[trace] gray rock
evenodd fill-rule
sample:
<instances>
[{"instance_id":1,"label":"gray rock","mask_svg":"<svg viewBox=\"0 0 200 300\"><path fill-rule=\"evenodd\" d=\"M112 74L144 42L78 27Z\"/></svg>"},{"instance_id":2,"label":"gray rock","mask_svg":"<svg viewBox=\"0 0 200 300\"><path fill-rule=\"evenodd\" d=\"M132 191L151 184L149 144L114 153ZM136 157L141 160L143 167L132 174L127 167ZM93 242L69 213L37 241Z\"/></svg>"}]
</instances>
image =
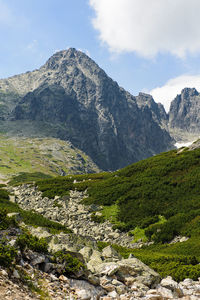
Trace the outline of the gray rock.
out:
<instances>
[{"instance_id":1,"label":"gray rock","mask_svg":"<svg viewBox=\"0 0 200 300\"><path fill-rule=\"evenodd\" d=\"M165 278L160 282L160 284L161 286L171 290L172 291L174 296L178 297L182 297L183 295L182 289L180 288L179 284L172 279L173 278L169 276Z\"/></svg>"},{"instance_id":2,"label":"gray rock","mask_svg":"<svg viewBox=\"0 0 200 300\"><path fill-rule=\"evenodd\" d=\"M20 277L19 273L15 268L13 272L13 277L14 277L18 279L20 279Z\"/></svg>"},{"instance_id":3,"label":"gray rock","mask_svg":"<svg viewBox=\"0 0 200 300\"><path fill-rule=\"evenodd\" d=\"M83 256L86 261L87 262L88 262L91 256L93 251L92 248L88 247L85 247L83 248L79 251Z\"/></svg>"},{"instance_id":4,"label":"gray rock","mask_svg":"<svg viewBox=\"0 0 200 300\"><path fill-rule=\"evenodd\" d=\"M153 104L149 106L145 94L135 97L121 88L90 58L80 51L71 48L67 50L56 52L40 69L3 80L0 80L0 87L4 94L5 114L1 113L0 117L6 119L14 131L19 132L24 135L28 132L39 136L47 134L59 138L70 140L74 146L86 152L101 169L112 170L120 168L133 162L163 151L169 149L172 141L167 131L162 128L162 123L159 118L164 118L164 110L152 99ZM17 129L13 125L13 121L18 124ZM84 161L83 155L80 161ZM77 156L79 162L81 157ZM141 101L145 104L140 105Z\"/></svg>"},{"instance_id":5,"label":"gray rock","mask_svg":"<svg viewBox=\"0 0 200 300\"><path fill-rule=\"evenodd\" d=\"M102 256L106 259L110 259L114 260L115 259L120 260L122 258L120 254L118 254L118 252L110 246L108 246L104 248L102 252Z\"/></svg>"}]
</instances>

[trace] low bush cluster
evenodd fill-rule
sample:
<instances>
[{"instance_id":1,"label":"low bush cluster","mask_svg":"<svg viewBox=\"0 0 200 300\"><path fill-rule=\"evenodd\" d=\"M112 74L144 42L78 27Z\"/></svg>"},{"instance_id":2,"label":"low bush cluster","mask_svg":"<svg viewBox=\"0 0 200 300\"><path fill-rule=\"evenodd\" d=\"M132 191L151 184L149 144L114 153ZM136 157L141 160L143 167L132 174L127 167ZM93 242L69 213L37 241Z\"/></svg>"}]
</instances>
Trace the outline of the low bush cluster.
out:
<instances>
[{"instance_id":1,"label":"low bush cluster","mask_svg":"<svg viewBox=\"0 0 200 300\"><path fill-rule=\"evenodd\" d=\"M72 256L70 253L66 253L63 251L57 251L54 255L54 257L53 258L56 263L64 264L64 272L68 275L76 274L77 273L82 270L86 268L84 264L77 258Z\"/></svg>"},{"instance_id":2,"label":"low bush cluster","mask_svg":"<svg viewBox=\"0 0 200 300\"><path fill-rule=\"evenodd\" d=\"M5 267L9 267L15 259L17 255L17 251L14 247L7 245L5 245L5 244L1 242L0 245L0 265Z\"/></svg>"},{"instance_id":3,"label":"low bush cluster","mask_svg":"<svg viewBox=\"0 0 200 300\"><path fill-rule=\"evenodd\" d=\"M16 226L17 228L17 224L14 218L7 217L7 210L5 209L1 209L0 207L0 230L4 230L12 226Z\"/></svg>"},{"instance_id":4,"label":"low bush cluster","mask_svg":"<svg viewBox=\"0 0 200 300\"><path fill-rule=\"evenodd\" d=\"M23 234L19 235L19 236L16 241L17 247L18 245L20 249L23 250L27 248L37 252L47 253L48 251L48 245L45 239L43 238L40 239L30 234L29 232L25 231Z\"/></svg>"}]
</instances>

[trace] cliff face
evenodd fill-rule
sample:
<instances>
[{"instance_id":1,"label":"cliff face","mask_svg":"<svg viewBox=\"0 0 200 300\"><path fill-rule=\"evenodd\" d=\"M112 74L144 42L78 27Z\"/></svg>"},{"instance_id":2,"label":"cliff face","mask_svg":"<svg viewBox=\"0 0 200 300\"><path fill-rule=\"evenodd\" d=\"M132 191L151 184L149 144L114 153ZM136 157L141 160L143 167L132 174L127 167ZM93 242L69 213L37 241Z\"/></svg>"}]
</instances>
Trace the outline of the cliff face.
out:
<instances>
[{"instance_id":1,"label":"cliff face","mask_svg":"<svg viewBox=\"0 0 200 300\"><path fill-rule=\"evenodd\" d=\"M136 98L121 88L110 78L106 74L93 60L83 53L72 48L66 51L61 51L53 55L40 69L0 81L0 89L4 95L11 94L10 106L5 100L3 103L8 112L7 120L14 125L17 121L17 124L31 121L31 129L36 135L47 127L51 128L52 136L70 141L77 147L88 154L100 168L107 170L115 170L131 163L171 148L172 146L172 140L168 132L164 129L167 117L162 107L155 103L153 99L146 101L147 95L141 94ZM25 130L27 126L21 126L20 131L22 135ZM39 131L37 125L40 124Z\"/></svg>"},{"instance_id":2,"label":"cliff face","mask_svg":"<svg viewBox=\"0 0 200 300\"><path fill-rule=\"evenodd\" d=\"M177 97L172 101L169 114L169 127L173 129L179 129L187 132L194 133L199 133L200 131L200 95L197 91L196 89L184 88L179 96L178 94Z\"/></svg>"}]
</instances>

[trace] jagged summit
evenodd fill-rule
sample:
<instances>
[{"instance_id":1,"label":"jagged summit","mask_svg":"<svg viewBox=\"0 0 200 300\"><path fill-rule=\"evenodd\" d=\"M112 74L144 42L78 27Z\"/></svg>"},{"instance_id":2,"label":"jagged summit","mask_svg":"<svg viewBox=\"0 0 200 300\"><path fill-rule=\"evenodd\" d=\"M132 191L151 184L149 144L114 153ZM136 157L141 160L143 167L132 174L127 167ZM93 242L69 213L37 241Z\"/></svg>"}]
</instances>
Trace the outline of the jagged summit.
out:
<instances>
[{"instance_id":1,"label":"jagged summit","mask_svg":"<svg viewBox=\"0 0 200 300\"><path fill-rule=\"evenodd\" d=\"M40 135L44 136L48 135L70 141L75 146L88 154L101 169L109 170L115 170L131 163L171 148L173 142L166 129L166 116L162 107L156 103L151 96L142 93L135 97L120 87L89 57L84 53L73 48L55 53L40 69L3 80L0 80L0 94L3 105L0 114L1 119L8 122L13 134Z\"/></svg>"},{"instance_id":2,"label":"jagged summit","mask_svg":"<svg viewBox=\"0 0 200 300\"><path fill-rule=\"evenodd\" d=\"M172 102L170 107L169 116L169 126L170 130L178 132L183 135L184 133L187 134L194 135L194 139L197 138L200 133L200 121L199 117L200 113L200 95L196 89L194 88L186 88L181 91L181 92Z\"/></svg>"}]
</instances>

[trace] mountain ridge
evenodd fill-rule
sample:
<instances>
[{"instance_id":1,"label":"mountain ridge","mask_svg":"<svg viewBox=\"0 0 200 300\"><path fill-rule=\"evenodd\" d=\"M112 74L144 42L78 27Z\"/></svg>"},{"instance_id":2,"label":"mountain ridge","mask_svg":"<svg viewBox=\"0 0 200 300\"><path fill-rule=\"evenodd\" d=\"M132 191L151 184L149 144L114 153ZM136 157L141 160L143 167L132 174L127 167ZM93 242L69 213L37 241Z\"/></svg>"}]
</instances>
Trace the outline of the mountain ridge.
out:
<instances>
[{"instance_id":1,"label":"mountain ridge","mask_svg":"<svg viewBox=\"0 0 200 300\"><path fill-rule=\"evenodd\" d=\"M35 135L39 134L46 126L52 128L52 133L53 137L69 140L76 147L80 149L90 156L93 160L101 169L108 170L115 170L131 163L171 148L173 143L171 138L167 131L162 127L161 120L156 119L156 114L152 115L151 109L147 106L139 107L137 104L137 97L133 96L122 88L114 81L92 60L85 54L72 48L55 53L40 69L13 77L0 82L1 90L8 94L15 93L13 97L13 103L7 109L7 115L3 120L9 122L8 127L15 127L16 122L22 125L20 129L21 134L28 130L28 126L24 129L23 125L25 121L31 121L31 127L29 132L35 131ZM157 104L154 104L157 108L158 113L159 111ZM40 124L40 130L38 130L38 124ZM6 106L6 101L3 102L4 106Z\"/></svg>"},{"instance_id":2,"label":"mountain ridge","mask_svg":"<svg viewBox=\"0 0 200 300\"><path fill-rule=\"evenodd\" d=\"M46 136L68 140L75 146L89 155L100 168L106 170L115 170L137 161L161 152L172 149L177 138L184 139L185 131L190 139L192 133L182 129L173 127L173 105L170 114L166 114L163 105L155 102L151 95L141 93L137 96L132 95L121 87L106 74L89 56L73 48L56 53L39 69L9 78L0 81L0 128L8 134L17 135L19 131L21 135Z\"/></svg>"}]
</instances>

